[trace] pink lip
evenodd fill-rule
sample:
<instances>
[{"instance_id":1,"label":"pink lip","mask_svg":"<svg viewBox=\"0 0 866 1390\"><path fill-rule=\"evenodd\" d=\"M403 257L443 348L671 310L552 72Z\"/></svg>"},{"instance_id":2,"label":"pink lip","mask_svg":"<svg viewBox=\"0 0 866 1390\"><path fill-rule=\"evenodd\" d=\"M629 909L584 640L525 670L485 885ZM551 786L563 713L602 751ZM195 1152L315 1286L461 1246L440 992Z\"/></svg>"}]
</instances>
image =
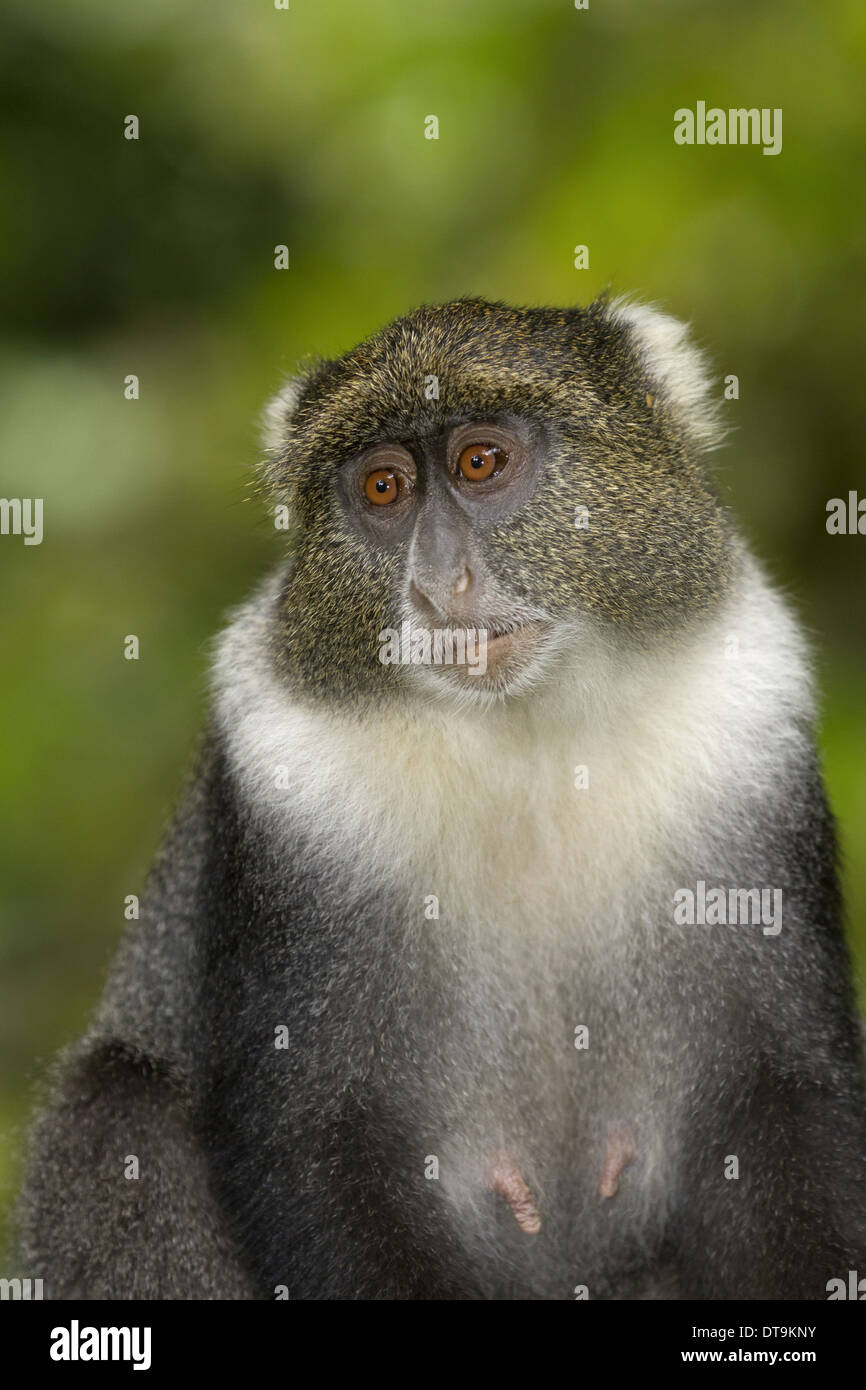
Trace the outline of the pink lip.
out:
<instances>
[{"instance_id":1,"label":"pink lip","mask_svg":"<svg viewBox=\"0 0 866 1390\"><path fill-rule=\"evenodd\" d=\"M509 631L496 635L488 636L486 640L486 649L488 656L492 654L495 658L505 654L512 646L516 646L537 636L542 624L538 622L529 622L521 625Z\"/></svg>"}]
</instances>

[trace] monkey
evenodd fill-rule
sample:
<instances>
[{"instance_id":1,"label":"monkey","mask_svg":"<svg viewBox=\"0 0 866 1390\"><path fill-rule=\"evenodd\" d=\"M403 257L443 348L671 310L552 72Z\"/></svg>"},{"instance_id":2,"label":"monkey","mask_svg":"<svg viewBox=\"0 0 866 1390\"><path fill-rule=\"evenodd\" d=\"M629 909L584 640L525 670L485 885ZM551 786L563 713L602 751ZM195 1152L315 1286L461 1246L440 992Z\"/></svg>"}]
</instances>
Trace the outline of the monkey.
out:
<instances>
[{"instance_id":1,"label":"monkey","mask_svg":"<svg viewBox=\"0 0 866 1390\"><path fill-rule=\"evenodd\" d=\"M834 827L816 750L812 661L798 620L745 541L710 466L724 435L707 357L684 324L656 307L606 295L584 308L519 308L471 297L417 308L336 359L316 362L282 388L266 412L261 488L288 520L279 565L231 617L214 650L212 710L192 776L87 1032L57 1063L48 1098L33 1123L18 1215L20 1263L56 1299L573 1299L825 1299L828 1281L866 1262L866 1102ZM479 633L484 662L452 659L423 635Z\"/></svg>"}]
</instances>

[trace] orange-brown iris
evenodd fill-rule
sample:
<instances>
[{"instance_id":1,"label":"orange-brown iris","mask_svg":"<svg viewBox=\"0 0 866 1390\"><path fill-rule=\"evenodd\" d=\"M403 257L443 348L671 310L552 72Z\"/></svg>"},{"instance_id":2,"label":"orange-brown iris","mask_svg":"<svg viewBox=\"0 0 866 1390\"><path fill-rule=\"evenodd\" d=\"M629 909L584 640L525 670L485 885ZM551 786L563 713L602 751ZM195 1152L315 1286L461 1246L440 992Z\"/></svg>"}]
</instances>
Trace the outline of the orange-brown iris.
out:
<instances>
[{"instance_id":1,"label":"orange-brown iris","mask_svg":"<svg viewBox=\"0 0 866 1390\"><path fill-rule=\"evenodd\" d=\"M397 499L401 491L400 482L394 469L382 468L369 473L364 484L365 494L369 501L376 505L389 505Z\"/></svg>"},{"instance_id":2,"label":"orange-brown iris","mask_svg":"<svg viewBox=\"0 0 866 1390\"><path fill-rule=\"evenodd\" d=\"M501 464L501 450L493 446L471 445L463 449L459 456L458 465L460 471L464 478L471 481L479 481L489 478Z\"/></svg>"}]
</instances>

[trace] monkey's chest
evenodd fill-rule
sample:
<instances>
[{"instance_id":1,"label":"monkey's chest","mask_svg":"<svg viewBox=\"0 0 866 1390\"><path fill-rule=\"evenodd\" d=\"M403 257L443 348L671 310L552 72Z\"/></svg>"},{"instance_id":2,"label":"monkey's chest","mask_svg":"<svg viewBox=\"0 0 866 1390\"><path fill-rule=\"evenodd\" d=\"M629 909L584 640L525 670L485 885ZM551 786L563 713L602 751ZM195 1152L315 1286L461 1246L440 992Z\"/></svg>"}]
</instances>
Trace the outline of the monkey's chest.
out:
<instances>
[{"instance_id":1,"label":"monkey's chest","mask_svg":"<svg viewBox=\"0 0 866 1390\"><path fill-rule=\"evenodd\" d=\"M376 1072L396 1124L403 1126L402 1151L472 1259L498 1279L505 1269L520 1286L541 1291L583 1282L608 1287L613 1271L641 1263L640 1252L661 1238L676 1166L677 1101L658 1062L669 1042L653 1008L641 1003L627 955L610 949L607 959L561 932L528 940L491 930L483 942L472 923L457 946L446 937L425 946L409 964L406 1003L414 996L418 1007L395 1011L392 1032L385 1035Z\"/></svg>"}]
</instances>

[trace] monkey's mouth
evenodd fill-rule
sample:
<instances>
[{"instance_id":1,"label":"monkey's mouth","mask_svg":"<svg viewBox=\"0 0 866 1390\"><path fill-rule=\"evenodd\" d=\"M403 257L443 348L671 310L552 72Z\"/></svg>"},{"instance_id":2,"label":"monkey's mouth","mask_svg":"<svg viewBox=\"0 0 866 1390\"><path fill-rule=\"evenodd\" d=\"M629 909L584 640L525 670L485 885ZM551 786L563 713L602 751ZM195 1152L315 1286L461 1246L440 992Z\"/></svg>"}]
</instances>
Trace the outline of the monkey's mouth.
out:
<instances>
[{"instance_id":1,"label":"monkey's mouth","mask_svg":"<svg viewBox=\"0 0 866 1390\"><path fill-rule=\"evenodd\" d=\"M511 653L527 645L540 635L550 625L537 621L508 624L480 626L478 630L480 638L485 642L487 658L498 662Z\"/></svg>"},{"instance_id":2,"label":"monkey's mouth","mask_svg":"<svg viewBox=\"0 0 866 1390\"><path fill-rule=\"evenodd\" d=\"M498 628L492 627L480 629L480 636L485 645L488 659L499 660L520 641L522 635L526 630L524 624L519 626Z\"/></svg>"},{"instance_id":3,"label":"monkey's mouth","mask_svg":"<svg viewBox=\"0 0 866 1390\"><path fill-rule=\"evenodd\" d=\"M448 685L453 681L464 691L474 691L485 698L504 695L520 688L530 673L537 673L546 659L554 623L547 615L531 614L493 620L466 614L461 624L442 614L438 623L418 622L418 608L412 604L400 630L388 629L387 650L380 649L379 660L386 664L397 661L416 670L416 679Z\"/></svg>"}]
</instances>

